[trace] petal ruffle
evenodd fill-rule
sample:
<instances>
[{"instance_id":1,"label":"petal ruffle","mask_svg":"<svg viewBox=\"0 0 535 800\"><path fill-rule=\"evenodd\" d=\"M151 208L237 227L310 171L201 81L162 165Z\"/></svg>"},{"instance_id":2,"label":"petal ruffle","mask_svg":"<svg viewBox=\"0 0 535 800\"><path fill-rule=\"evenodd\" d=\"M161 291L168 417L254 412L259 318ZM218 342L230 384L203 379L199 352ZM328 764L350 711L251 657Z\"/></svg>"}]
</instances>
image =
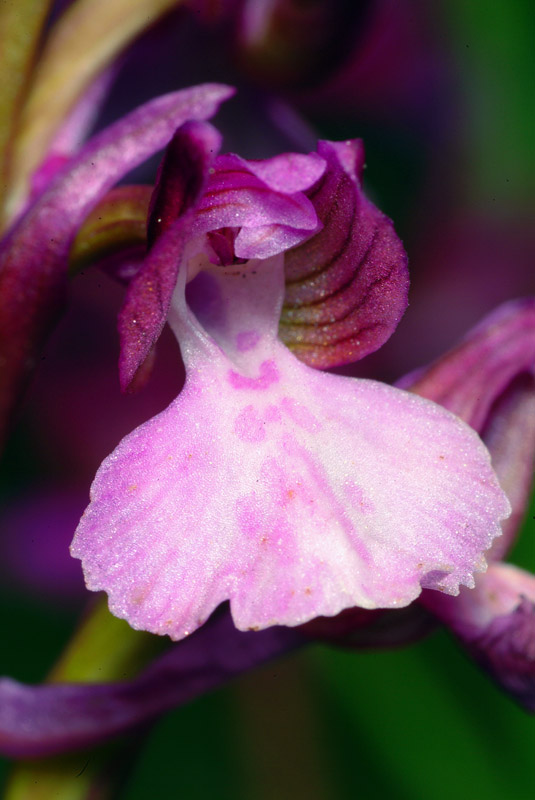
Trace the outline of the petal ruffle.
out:
<instances>
[{"instance_id":1,"label":"petal ruffle","mask_svg":"<svg viewBox=\"0 0 535 800\"><path fill-rule=\"evenodd\" d=\"M302 360L311 366L324 368L354 361L379 348L394 331L407 305L408 278L406 253L390 222L364 195L359 185L364 157L362 144L358 141L344 143L320 142L317 153L327 161L328 167L322 181L308 193L324 228L313 238L286 254L286 290L280 325L280 336L290 349Z\"/></svg>"},{"instance_id":2,"label":"petal ruffle","mask_svg":"<svg viewBox=\"0 0 535 800\"><path fill-rule=\"evenodd\" d=\"M276 324L283 294L283 257L251 263L241 273L232 268L199 275L198 293L189 292L195 316L183 301L185 275L180 276L170 321L180 341L187 372L186 388L170 407L127 437L101 467L92 488L92 501L79 526L71 552L82 560L89 589L108 591L111 611L136 627L180 638L201 626L216 606L228 598L237 628L256 629L278 624L297 625L319 615L329 616L354 605L368 608L405 606L426 586L455 594L460 584L473 585L472 573L485 567L482 554L499 532L499 520L508 514L508 504L491 469L488 454L475 433L447 411L419 397L382 384L320 373L302 364L276 340Z\"/></svg>"},{"instance_id":3,"label":"petal ruffle","mask_svg":"<svg viewBox=\"0 0 535 800\"><path fill-rule=\"evenodd\" d=\"M493 559L502 558L512 544L526 511L529 499L535 465L535 299L528 298L504 304L479 323L458 346L427 367L404 377L397 385L441 404L459 416L479 433L490 451L493 466L512 505L512 515L502 524L503 536L496 540L489 555Z\"/></svg>"}]
</instances>

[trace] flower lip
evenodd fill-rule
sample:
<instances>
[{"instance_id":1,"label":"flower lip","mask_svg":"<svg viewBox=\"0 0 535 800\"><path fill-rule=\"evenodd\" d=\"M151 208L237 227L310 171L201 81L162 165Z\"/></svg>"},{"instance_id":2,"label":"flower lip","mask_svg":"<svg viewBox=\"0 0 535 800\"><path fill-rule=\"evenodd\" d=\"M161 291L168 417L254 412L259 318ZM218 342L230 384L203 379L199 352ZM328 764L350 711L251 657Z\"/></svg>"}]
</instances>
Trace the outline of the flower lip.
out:
<instances>
[{"instance_id":1,"label":"flower lip","mask_svg":"<svg viewBox=\"0 0 535 800\"><path fill-rule=\"evenodd\" d=\"M499 532L498 520L508 513L508 505L489 466L488 454L474 433L445 410L418 397L381 384L321 373L302 364L277 340L277 323L282 301L284 256L248 263L247 270L213 267L207 258L197 303L184 302L185 270L180 270L170 320L182 348L187 377L184 390L168 409L128 436L101 468L91 490L92 501L77 530L71 553L82 560L88 588L108 591L111 611L134 626L180 639L200 626L220 603L229 598L234 621L239 629L260 629L279 624L296 626L319 615L331 616L348 607L397 608L409 604L424 586L455 594L460 584L473 585L473 572L486 567L482 554Z\"/></svg>"},{"instance_id":2,"label":"flower lip","mask_svg":"<svg viewBox=\"0 0 535 800\"><path fill-rule=\"evenodd\" d=\"M91 504L82 518L70 552L82 561L88 588L107 591L112 612L135 627L181 639L199 627L225 599L237 628L259 630L274 625L296 626L319 615L332 616L347 608L401 608L414 600L424 586L456 595L460 585L473 586L473 573L485 569L484 555L510 508L489 465L488 453L472 430L447 411L414 395L371 381L358 381L310 370L277 339L286 278L304 285L305 296L295 297L295 315L318 306L321 314L333 314L334 325L319 325L313 308L309 328L328 328L328 341L311 343L344 348L347 335L377 347L393 330L406 304L406 255L388 220L363 196L359 181L363 158L360 142L320 143L319 157L294 156L291 153L268 162L249 163L231 154L215 158L214 130L205 122L190 123L177 132L169 164L181 164L180 147L192 148L198 171L174 199L172 170L162 170L153 210L161 207L162 233L156 235L145 264L130 286L120 325L128 327L135 321L141 334L132 364L138 365L147 343L154 344L169 309L169 321L182 349L187 383L179 397L160 415L136 430L105 460L91 489ZM222 268L213 264L214 248L207 248L206 233L226 237L227 250L248 263ZM280 191L285 169L289 169L288 192ZM305 177L296 174L295 163L308 164ZM187 302L185 285L197 269ZM327 281L328 300L315 280Z\"/></svg>"}]
</instances>

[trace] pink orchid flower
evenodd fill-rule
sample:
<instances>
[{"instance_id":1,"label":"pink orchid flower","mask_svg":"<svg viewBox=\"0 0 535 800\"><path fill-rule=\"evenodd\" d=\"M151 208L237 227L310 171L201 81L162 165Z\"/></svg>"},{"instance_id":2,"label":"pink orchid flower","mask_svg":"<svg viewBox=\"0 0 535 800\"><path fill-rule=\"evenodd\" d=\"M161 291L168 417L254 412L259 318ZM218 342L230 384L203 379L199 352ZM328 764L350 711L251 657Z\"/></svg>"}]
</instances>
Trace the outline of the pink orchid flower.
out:
<instances>
[{"instance_id":1,"label":"pink orchid flower","mask_svg":"<svg viewBox=\"0 0 535 800\"><path fill-rule=\"evenodd\" d=\"M174 644L133 680L99 684L53 684L30 687L8 678L0 680L0 750L14 757L43 756L86 747L145 723L166 710L182 704L256 666L320 637L333 643L360 648L400 646L429 630L429 618L420 602L403 609L372 612L353 608L334 618L319 618L302 628L274 627L258 632L236 631L227 608L223 608L192 636ZM535 398L533 379L529 376L534 360L535 300L507 304L486 319L456 348L428 367L403 379L402 383L440 400L464 415L483 432L513 507L513 515L503 524L503 536L495 540L495 545L511 545L526 507L535 447L535 432L532 409ZM457 598L433 591L422 592L421 601L459 636L473 657L528 709L535 708L535 675L533 647L535 627L534 578L512 566L493 562L486 573L477 576L475 589L462 588Z\"/></svg>"},{"instance_id":2,"label":"pink orchid flower","mask_svg":"<svg viewBox=\"0 0 535 800\"><path fill-rule=\"evenodd\" d=\"M220 135L206 122L191 122L179 129L168 149L151 204L148 257L130 285L120 319L122 385L127 386L141 368L167 318L178 339L186 369L186 385L176 400L162 413L128 435L100 468L91 491L91 503L78 526L71 552L82 561L88 588L108 592L111 611L135 627L179 639L197 629L223 601L229 600L234 624L240 630L299 625L320 615L332 616L347 608L399 608L412 602L424 587L457 595L460 585L474 586L473 572L485 570L485 553L510 510L480 439L466 424L437 404L378 382L345 378L313 369L353 361L380 346L393 331L406 305L406 256L391 224L363 195L360 182L364 156L359 142L321 143L314 155L289 154L253 163L231 155L217 156Z\"/></svg>"}]
</instances>

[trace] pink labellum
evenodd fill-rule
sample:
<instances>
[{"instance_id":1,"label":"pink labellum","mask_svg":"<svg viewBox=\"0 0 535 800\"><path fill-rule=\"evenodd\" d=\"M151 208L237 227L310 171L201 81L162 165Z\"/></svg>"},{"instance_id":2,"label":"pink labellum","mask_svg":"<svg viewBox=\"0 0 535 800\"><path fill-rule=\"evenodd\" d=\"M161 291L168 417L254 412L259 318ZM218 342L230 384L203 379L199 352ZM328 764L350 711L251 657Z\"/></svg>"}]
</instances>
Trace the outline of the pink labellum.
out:
<instances>
[{"instance_id":1,"label":"pink labellum","mask_svg":"<svg viewBox=\"0 0 535 800\"><path fill-rule=\"evenodd\" d=\"M320 615L331 616L348 607L393 608L406 606L426 587L456 594L460 584L473 586L473 572L486 568L482 552L490 546L510 508L490 467L488 453L474 432L449 412L429 401L386 385L321 373L304 365L277 340L277 325L284 292L283 256L248 263L242 269L213 267L208 259L184 301L185 270L181 270L169 320L180 342L187 373L185 388L167 410L130 434L101 466L91 490L92 501L80 523L71 553L82 560L88 588L108 592L111 611L136 627L180 639L200 626L220 603L229 598L234 622L239 629L257 629L279 624L295 626Z\"/></svg>"}]
</instances>

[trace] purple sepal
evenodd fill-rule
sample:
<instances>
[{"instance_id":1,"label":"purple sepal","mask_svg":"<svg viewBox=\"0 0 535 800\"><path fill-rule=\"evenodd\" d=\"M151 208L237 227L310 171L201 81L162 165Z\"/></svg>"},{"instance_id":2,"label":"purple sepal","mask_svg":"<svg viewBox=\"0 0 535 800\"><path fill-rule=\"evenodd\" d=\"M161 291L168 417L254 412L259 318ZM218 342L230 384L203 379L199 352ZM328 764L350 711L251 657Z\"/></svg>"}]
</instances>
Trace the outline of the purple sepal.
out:
<instances>
[{"instance_id":1,"label":"purple sepal","mask_svg":"<svg viewBox=\"0 0 535 800\"><path fill-rule=\"evenodd\" d=\"M59 174L50 187L28 210L2 244L0 255L0 360L2 367L0 386L0 419L3 424L35 363L40 344L53 325L63 305L65 289L69 247L77 229L98 199L126 173L165 145L178 125L189 119L205 119L215 113L219 104L233 92L230 88L215 84L207 84L160 97L140 107L93 138Z\"/></svg>"},{"instance_id":2,"label":"purple sepal","mask_svg":"<svg viewBox=\"0 0 535 800\"><path fill-rule=\"evenodd\" d=\"M459 597L453 598L433 592L423 592L421 600L440 620L447 624L465 646L470 654L491 676L504 689L529 711L535 712L535 577L515 566L499 563L491 564L486 574L478 576L475 589L469 590L462 588Z\"/></svg>"},{"instance_id":3,"label":"purple sepal","mask_svg":"<svg viewBox=\"0 0 535 800\"><path fill-rule=\"evenodd\" d=\"M356 140L347 142L319 142L318 153L329 164L322 180L307 193L324 227L317 235L287 253L285 258L286 290L280 328L281 338L299 358L311 366L324 368L355 361L378 349L394 331L407 305L408 277L406 253L390 222L363 194L360 183L364 159L362 143Z\"/></svg>"},{"instance_id":4,"label":"purple sepal","mask_svg":"<svg viewBox=\"0 0 535 800\"><path fill-rule=\"evenodd\" d=\"M511 516L502 522L502 536L495 540L488 554L489 560L503 559L515 541L527 511L535 469L535 375L521 374L514 380L492 407L487 424L483 432L482 437L490 452L493 467L510 502L512 510Z\"/></svg>"},{"instance_id":5,"label":"purple sepal","mask_svg":"<svg viewBox=\"0 0 535 800\"><path fill-rule=\"evenodd\" d=\"M440 404L460 417L479 433L484 431L492 405L515 377L523 372L535 373L535 298L525 298L502 305L473 328L459 345L428 366L404 376L397 384L400 388L409 389Z\"/></svg>"},{"instance_id":6,"label":"purple sepal","mask_svg":"<svg viewBox=\"0 0 535 800\"><path fill-rule=\"evenodd\" d=\"M153 245L143 265L130 284L117 321L121 345L119 368L121 388L127 390L159 337L166 321L185 245L191 233L194 209L203 190L210 166L221 145L221 136L209 123L190 122L183 125L175 134L166 151L155 190L151 202L148 227L149 244Z\"/></svg>"},{"instance_id":7,"label":"purple sepal","mask_svg":"<svg viewBox=\"0 0 535 800\"><path fill-rule=\"evenodd\" d=\"M273 628L260 632L240 632L233 625L228 611L220 611L194 635L176 644L134 680L107 684L54 684L27 686L7 678L0 680L0 752L11 758L42 757L93 746L102 741L151 720L164 711L190 701L197 696L222 684L242 672L291 650L306 641L297 631L286 628Z\"/></svg>"},{"instance_id":8,"label":"purple sepal","mask_svg":"<svg viewBox=\"0 0 535 800\"><path fill-rule=\"evenodd\" d=\"M194 207L204 188L210 165L219 151L222 139L221 134L209 124L192 122L184 125L177 131L168 146L159 168L155 188L152 195L149 210L147 230L148 246L151 247L159 236L163 233L181 216Z\"/></svg>"}]
</instances>

